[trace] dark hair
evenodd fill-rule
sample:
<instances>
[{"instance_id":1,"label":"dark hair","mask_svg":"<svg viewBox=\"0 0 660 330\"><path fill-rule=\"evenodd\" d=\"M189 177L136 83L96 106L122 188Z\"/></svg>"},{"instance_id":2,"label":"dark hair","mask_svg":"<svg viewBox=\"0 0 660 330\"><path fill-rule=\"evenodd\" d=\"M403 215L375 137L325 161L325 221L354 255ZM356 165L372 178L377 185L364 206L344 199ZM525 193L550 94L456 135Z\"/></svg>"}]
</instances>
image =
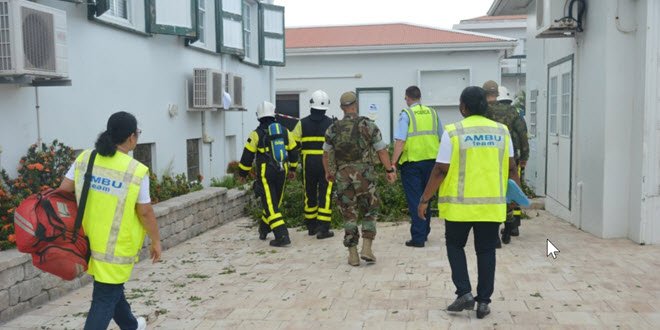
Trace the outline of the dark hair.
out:
<instances>
[{"instance_id":1,"label":"dark hair","mask_svg":"<svg viewBox=\"0 0 660 330\"><path fill-rule=\"evenodd\" d=\"M487 111L488 107L486 96L486 91L480 87L476 86L470 86L465 88L462 92L460 96L460 103L464 105L469 115L485 115Z\"/></svg>"},{"instance_id":2,"label":"dark hair","mask_svg":"<svg viewBox=\"0 0 660 330\"><path fill-rule=\"evenodd\" d=\"M421 99L421 93L420 89L416 86L413 85L413 86L408 87L405 92L405 95L410 98L416 100Z\"/></svg>"},{"instance_id":3,"label":"dark hair","mask_svg":"<svg viewBox=\"0 0 660 330\"><path fill-rule=\"evenodd\" d=\"M116 153L117 145L121 144L127 140L130 135L137 132L137 120L132 114L122 111L112 114L108 120L106 130L100 134L95 144L95 147L98 153L103 156L112 156Z\"/></svg>"}]
</instances>

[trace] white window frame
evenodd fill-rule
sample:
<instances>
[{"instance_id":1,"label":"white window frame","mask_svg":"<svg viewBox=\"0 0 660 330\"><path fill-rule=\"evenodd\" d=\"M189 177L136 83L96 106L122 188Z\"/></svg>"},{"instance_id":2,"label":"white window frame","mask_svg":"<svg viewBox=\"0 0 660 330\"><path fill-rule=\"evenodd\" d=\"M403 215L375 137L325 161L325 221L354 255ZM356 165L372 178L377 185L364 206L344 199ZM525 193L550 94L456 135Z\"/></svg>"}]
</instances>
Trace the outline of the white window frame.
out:
<instances>
[{"instance_id":1,"label":"white window frame","mask_svg":"<svg viewBox=\"0 0 660 330\"><path fill-rule=\"evenodd\" d=\"M244 55L243 61L255 64L258 64L259 57L258 49L259 45L258 38L259 34L258 19L258 3L250 0L243 0L243 29Z\"/></svg>"},{"instance_id":2,"label":"white window frame","mask_svg":"<svg viewBox=\"0 0 660 330\"><path fill-rule=\"evenodd\" d=\"M133 6L135 5L135 0L124 0L122 1L126 1L126 18L120 17L115 15L112 11L113 6L116 7L117 3L122 0L107 0L114 5L110 5L110 9L98 18L107 22L113 23L131 28L136 28L133 19L133 14L134 10Z\"/></svg>"},{"instance_id":3,"label":"white window frame","mask_svg":"<svg viewBox=\"0 0 660 330\"><path fill-rule=\"evenodd\" d=\"M198 39L195 44L201 46L206 46L208 38L207 39L208 33L208 8L206 0L198 0L198 30L199 34ZM201 24L199 23L201 19Z\"/></svg>"},{"instance_id":4,"label":"white window frame","mask_svg":"<svg viewBox=\"0 0 660 330\"><path fill-rule=\"evenodd\" d=\"M538 111L538 102L539 90L531 90L530 93L529 117L529 133L530 137L535 137L537 133Z\"/></svg>"}]
</instances>

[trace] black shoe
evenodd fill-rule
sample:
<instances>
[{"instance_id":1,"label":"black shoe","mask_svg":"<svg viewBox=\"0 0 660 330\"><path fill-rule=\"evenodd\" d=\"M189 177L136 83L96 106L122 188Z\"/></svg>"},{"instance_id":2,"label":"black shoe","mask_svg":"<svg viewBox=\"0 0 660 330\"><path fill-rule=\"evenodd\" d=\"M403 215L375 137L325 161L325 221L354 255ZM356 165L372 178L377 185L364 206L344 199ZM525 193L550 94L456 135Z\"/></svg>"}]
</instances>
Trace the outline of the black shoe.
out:
<instances>
[{"instance_id":1,"label":"black shoe","mask_svg":"<svg viewBox=\"0 0 660 330\"><path fill-rule=\"evenodd\" d=\"M334 237L334 232L328 230L326 231L321 231L316 234L317 239L322 239Z\"/></svg>"},{"instance_id":2,"label":"black shoe","mask_svg":"<svg viewBox=\"0 0 660 330\"><path fill-rule=\"evenodd\" d=\"M266 240L267 236L267 235L270 231L270 227L262 221L260 224L258 229L259 233L259 239L262 240Z\"/></svg>"},{"instance_id":3,"label":"black shoe","mask_svg":"<svg viewBox=\"0 0 660 330\"><path fill-rule=\"evenodd\" d=\"M502 247L502 243L499 237L499 234L498 236L498 240L496 244L496 249L501 249Z\"/></svg>"},{"instance_id":4,"label":"black shoe","mask_svg":"<svg viewBox=\"0 0 660 330\"><path fill-rule=\"evenodd\" d=\"M515 228L511 230L511 236L518 237L519 235L519 231L518 227L515 227Z\"/></svg>"},{"instance_id":5,"label":"black shoe","mask_svg":"<svg viewBox=\"0 0 660 330\"><path fill-rule=\"evenodd\" d=\"M484 303L480 302L477 305L477 309L476 314L478 319L483 319L486 315L490 314L490 309L488 305L488 303Z\"/></svg>"},{"instance_id":6,"label":"black shoe","mask_svg":"<svg viewBox=\"0 0 660 330\"><path fill-rule=\"evenodd\" d=\"M506 229L505 231L502 235L501 242L505 244L509 244L511 240L511 235Z\"/></svg>"},{"instance_id":7,"label":"black shoe","mask_svg":"<svg viewBox=\"0 0 660 330\"><path fill-rule=\"evenodd\" d=\"M307 231L308 229L308 234L309 236L313 236L317 234L318 230L318 224L317 220L305 220Z\"/></svg>"},{"instance_id":8,"label":"black shoe","mask_svg":"<svg viewBox=\"0 0 660 330\"><path fill-rule=\"evenodd\" d=\"M289 236L283 236L281 237L280 237L270 241L270 246L278 247L282 247L291 244L291 242Z\"/></svg>"},{"instance_id":9,"label":"black shoe","mask_svg":"<svg viewBox=\"0 0 660 330\"><path fill-rule=\"evenodd\" d=\"M447 311L455 312L459 312L465 310L473 310L474 308L475 302L474 298L470 292L459 297L451 304L447 307Z\"/></svg>"},{"instance_id":10,"label":"black shoe","mask_svg":"<svg viewBox=\"0 0 660 330\"><path fill-rule=\"evenodd\" d=\"M417 243L411 240L409 240L405 242L405 245L411 247L418 247L420 248L425 246L425 243Z\"/></svg>"}]
</instances>

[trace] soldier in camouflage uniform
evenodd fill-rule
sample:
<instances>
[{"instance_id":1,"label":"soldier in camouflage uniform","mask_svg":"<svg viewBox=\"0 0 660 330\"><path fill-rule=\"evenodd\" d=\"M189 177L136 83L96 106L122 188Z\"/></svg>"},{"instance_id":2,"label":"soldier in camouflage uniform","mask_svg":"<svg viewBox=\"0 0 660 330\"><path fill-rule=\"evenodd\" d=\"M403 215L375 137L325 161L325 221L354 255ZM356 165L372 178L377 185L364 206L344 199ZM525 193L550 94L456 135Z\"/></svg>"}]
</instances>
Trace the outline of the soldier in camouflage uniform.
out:
<instances>
[{"instance_id":1,"label":"soldier in camouflage uniform","mask_svg":"<svg viewBox=\"0 0 660 330\"><path fill-rule=\"evenodd\" d=\"M325 136L323 162L327 181L334 182L337 189L337 204L345 223L345 231L344 244L349 250L348 263L353 266L359 266L360 260L357 250L357 246L359 242L358 218L362 217L362 229L363 245L360 254L362 259L368 262L375 262L376 258L373 253L371 247L376 234L376 224L379 206L379 201L376 192L376 174L371 159L372 149L377 153L380 160L387 170L387 178L392 184L396 179L395 169L390 162L386 144L382 139L381 132L374 122L365 117L358 117L357 95L353 92L345 92L340 99L340 105L344 113L344 118L333 123L327 130ZM334 159L332 166L330 162L330 158Z\"/></svg>"},{"instance_id":2,"label":"soldier in camouflage uniform","mask_svg":"<svg viewBox=\"0 0 660 330\"><path fill-rule=\"evenodd\" d=\"M512 105L504 103L500 103L496 100L499 95L499 89L498 84L494 81L490 80L484 83L483 88L486 92L487 100L489 104L488 111L486 115L487 118L506 125L510 133L515 152L514 158L520 169L524 171L529 155L529 146L527 136L527 129L525 121L520 116L516 109ZM516 204L507 215L507 219L502 230L502 242L507 244L511 241L511 236L518 236L519 232L520 220L522 212Z\"/></svg>"}]
</instances>

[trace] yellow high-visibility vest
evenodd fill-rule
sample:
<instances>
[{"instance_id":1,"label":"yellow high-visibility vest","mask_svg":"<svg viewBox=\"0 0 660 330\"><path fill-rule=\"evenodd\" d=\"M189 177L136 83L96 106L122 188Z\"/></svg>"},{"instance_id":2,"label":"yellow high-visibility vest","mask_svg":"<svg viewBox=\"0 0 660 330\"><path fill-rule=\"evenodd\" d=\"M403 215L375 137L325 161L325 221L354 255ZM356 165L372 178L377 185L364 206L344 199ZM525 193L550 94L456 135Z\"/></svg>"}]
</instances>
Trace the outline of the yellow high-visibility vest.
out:
<instances>
[{"instance_id":1,"label":"yellow high-visibility vest","mask_svg":"<svg viewBox=\"0 0 660 330\"><path fill-rule=\"evenodd\" d=\"M449 169L445 179L439 189L439 215L449 221L500 222L506 221L506 192L508 180L509 162L509 142L510 138L507 127L481 116L473 115L457 123L448 125L445 128L449 136L452 147L452 151Z\"/></svg>"},{"instance_id":2,"label":"yellow high-visibility vest","mask_svg":"<svg viewBox=\"0 0 660 330\"><path fill-rule=\"evenodd\" d=\"M408 131L404 148L398 163L402 164L406 162L414 162L426 160L432 160L436 158L438 152L439 146L438 128L439 122L437 114L435 110L425 106L418 104L409 109L402 109L409 117Z\"/></svg>"},{"instance_id":3,"label":"yellow high-visibility vest","mask_svg":"<svg viewBox=\"0 0 660 330\"><path fill-rule=\"evenodd\" d=\"M131 157L121 152L116 152L114 156L108 157L97 155L94 162L92 172L92 178L83 219L83 228L90 241L91 257L88 266L88 273L94 277L96 281L109 284L120 284L128 281L140 250L143 244L146 232L138 217L136 207L141 182L148 171L147 167ZM77 199L79 200L91 151L87 150L76 159L75 172L75 190Z\"/></svg>"}]
</instances>

